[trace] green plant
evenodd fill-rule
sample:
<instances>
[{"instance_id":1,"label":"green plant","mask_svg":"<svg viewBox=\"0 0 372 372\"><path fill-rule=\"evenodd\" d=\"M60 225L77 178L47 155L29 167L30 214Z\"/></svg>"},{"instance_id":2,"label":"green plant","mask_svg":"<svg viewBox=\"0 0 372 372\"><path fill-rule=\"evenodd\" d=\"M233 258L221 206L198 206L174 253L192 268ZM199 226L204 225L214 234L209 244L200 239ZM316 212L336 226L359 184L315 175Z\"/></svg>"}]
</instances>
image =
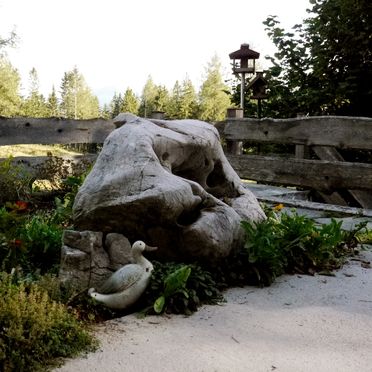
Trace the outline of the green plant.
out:
<instances>
[{"instance_id":1,"label":"green plant","mask_svg":"<svg viewBox=\"0 0 372 372\"><path fill-rule=\"evenodd\" d=\"M255 272L258 282L264 285L271 284L276 277L284 273L305 273L312 274L316 271L326 271L341 267L346 255L353 254L357 234L365 225L357 225L353 231L346 232L341 229L341 222L332 219L331 223L319 226L312 220L306 216L302 216L293 211L289 214L284 212L279 216L272 210L267 213L268 218L264 221L259 223L241 222L246 234L245 253L239 252L237 256L244 261L249 270Z\"/></svg>"},{"instance_id":2,"label":"green plant","mask_svg":"<svg viewBox=\"0 0 372 372\"><path fill-rule=\"evenodd\" d=\"M19 164L15 164L12 156L9 156L8 158L0 162L0 206L6 202L10 202L18 200L28 200L30 196L31 192L32 177L25 167Z\"/></svg>"},{"instance_id":3,"label":"green plant","mask_svg":"<svg viewBox=\"0 0 372 372\"><path fill-rule=\"evenodd\" d=\"M55 301L51 301L47 293L34 284L19 283L10 275L3 273L0 276L0 296L2 300L0 304L0 370L5 372L16 371L31 371L44 370L55 358L74 356L84 350L93 349L97 344L74 315L68 312L65 306Z\"/></svg>"},{"instance_id":4,"label":"green plant","mask_svg":"<svg viewBox=\"0 0 372 372\"><path fill-rule=\"evenodd\" d=\"M47 212L32 215L19 230L19 238L24 248L27 261L24 268L28 271L40 270L41 273L46 272L54 268L58 263L59 265L62 237L62 227L56 224L51 221L51 215Z\"/></svg>"},{"instance_id":5,"label":"green plant","mask_svg":"<svg viewBox=\"0 0 372 372\"><path fill-rule=\"evenodd\" d=\"M7 210L4 208L0 208L0 260L1 270L9 271L13 268L19 267L23 268L26 272L33 272L37 270L44 272L51 270L59 263L60 257L61 242L63 227L53 222L50 213L43 211L31 215L17 212L17 210Z\"/></svg>"},{"instance_id":6,"label":"green plant","mask_svg":"<svg viewBox=\"0 0 372 372\"><path fill-rule=\"evenodd\" d=\"M362 244L367 244L371 245L372 243L372 230L366 228L364 232L359 231L356 237L358 242L359 242Z\"/></svg>"},{"instance_id":7,"label":"green plant","mask_svg":"<svg viewBox=\"0 0 372 372\"><path fill-rule=\"evenodd\" d=\"M190 314L195 311L200 305L208 303L211 304L221 301L223 298L217 285L211 273L207 270L195 264L169 263L162 263L154 261L154 269L150 284L139 305L145 313L151 312L160 313L164 312Z\"/></svg>"},{"instance_id":8,"label":"green plant","mask_svg":"<svg viewBox=\"0 0 372 372\"><path fill-rule=\"evenodd\" d=\"M61 224L65 226L72 224L72 211L75 198L80 186L82 185L86 177L90 173L90 168L85 171L85 172L75 176L69 176L63 180L63 186L65 193L64 197L62 199L58 197L55 198L55 209L53 215L53 222Z\"/></svg>"},{"instance_id":9,"label":"green plant","mask_svg":"<svg viewBox=\"0 0 372 372\"><path fill-rule=\"evenodd\" d=\"M153 308L156 313L161 313L164 309L167 301L169 301L170 297L178 293L182 293L185 299L188 299L189 295L185 288L186 288L186 284L191 272L191 268L187 266L181 266L181 267L167 275L164 281L164 289L162 294L155 300Z\"/></svg>"}]
</instances>

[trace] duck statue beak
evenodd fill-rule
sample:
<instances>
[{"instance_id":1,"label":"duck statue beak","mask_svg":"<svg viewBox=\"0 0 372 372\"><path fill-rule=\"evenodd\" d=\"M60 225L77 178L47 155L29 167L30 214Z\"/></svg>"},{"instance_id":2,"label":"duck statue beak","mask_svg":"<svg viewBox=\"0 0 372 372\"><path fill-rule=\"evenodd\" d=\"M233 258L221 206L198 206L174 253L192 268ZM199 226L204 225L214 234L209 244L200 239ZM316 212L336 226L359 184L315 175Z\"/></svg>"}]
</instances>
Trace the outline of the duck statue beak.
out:
<instances>
[{"instance_id":1,"label":"duck statue beak","mask_svg":"<svg viewBox=\"0 0 372 372\"><path fill-rule=\"evenodd\" d=\"M154 251L158 249L158 247L150 246L146 244L145 250L148 251Z\"/></svg>"}]
</instances>

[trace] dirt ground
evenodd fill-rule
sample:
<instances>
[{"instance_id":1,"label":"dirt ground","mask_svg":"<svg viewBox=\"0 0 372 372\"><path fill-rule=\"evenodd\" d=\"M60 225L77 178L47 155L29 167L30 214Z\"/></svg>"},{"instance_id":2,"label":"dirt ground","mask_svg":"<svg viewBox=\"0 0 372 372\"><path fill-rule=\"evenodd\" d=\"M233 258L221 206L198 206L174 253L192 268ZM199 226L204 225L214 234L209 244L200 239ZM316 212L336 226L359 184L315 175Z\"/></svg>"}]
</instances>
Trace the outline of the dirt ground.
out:
<instances>
[{"instance_id":1,"label":"dirt ground","mask_svg":"<svg viewBox=\"0 0 372 372\"><path fill-rule=\"evenodd\" d=\"M365 372L372 371L372 270L365 261L372 261L372 251L362 253L358 261L349 261L334 277L322 276L282 276L270 287L262 289L251 287L229 289L225 294L226 303L216 306L205 306L190 317L178 316L150 316L140 320L134 315L109 321L96 327L101 346L97 352L69 361L57 372L100 371L203 372L244 372L284 372L327 371L348 372L352 371Z\"/></svg>"}]
</instances>

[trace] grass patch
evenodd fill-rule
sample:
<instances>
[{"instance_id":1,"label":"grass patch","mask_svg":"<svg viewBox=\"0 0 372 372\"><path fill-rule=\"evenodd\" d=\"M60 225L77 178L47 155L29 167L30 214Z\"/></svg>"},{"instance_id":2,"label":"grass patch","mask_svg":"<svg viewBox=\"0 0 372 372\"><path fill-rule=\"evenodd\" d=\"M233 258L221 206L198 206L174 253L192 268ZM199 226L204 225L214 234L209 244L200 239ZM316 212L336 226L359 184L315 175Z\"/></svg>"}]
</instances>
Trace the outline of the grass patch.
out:
<instances>
[{"instance_id":1,"label":"grass patch","mask_svg":"<svg viewBox=\"0 0 372 372\"><path fill-rule=\"evenodd\" d=\"M28 145L30 144L24 145L12 145L0 146L0 158L6 158L10 156L16 157L21 156L46 156L50 155L57 156L65 156L63 155L69 156L78 155L81 153L74 151L68 150L59 145L40 145L36 144Z\"/></svg>"}]
</instances>

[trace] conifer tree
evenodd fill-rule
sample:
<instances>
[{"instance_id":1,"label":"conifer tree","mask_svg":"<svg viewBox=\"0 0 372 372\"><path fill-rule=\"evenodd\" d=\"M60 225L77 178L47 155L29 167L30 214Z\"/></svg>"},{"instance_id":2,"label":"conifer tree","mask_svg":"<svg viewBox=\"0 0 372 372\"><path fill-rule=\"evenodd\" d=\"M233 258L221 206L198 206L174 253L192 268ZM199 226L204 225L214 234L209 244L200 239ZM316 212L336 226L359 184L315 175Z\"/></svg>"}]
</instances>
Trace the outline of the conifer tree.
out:
<instances>
[{"instance_id":1,"label":"conifer tree","mask_svg":"<svg viewBox=\"0 0 372 372\"><path fill-rule=\"evenodd\" d=\"M181 113L182 88L181 85L178 80L175 83L171 92L168 106L166 111L168 119L178 119L182 118Z\"/></svg>"},{"instance_id":2,"label":"conifer tree","mask_svg":"<svg viewBox=\"0 0 372 372\"><path fill-rule=\"evenodd\" d=\"M29 74L30 84L29 93L22 106L22 115L29 117L35 117L35 118L48 116L47 107L44 96L39 93L39 80L37 70L34 68L32 68Z\"/></svg>"},{"instance_id":3,"label":"conifer tree","mask_svg":"<svg viewBox=\"0 0 372 372\"><path fill-rule=\"evenodd\" d=\"M46 104L47 108L47 116L50 117L59 117L60 115L58 99L56 93L54 85L52 88L52 91L49 96Z\"/></svg>"},{"instance_id":4,"label":"conifer tree","mask_svg":"<svg viewBox=\"0 0 372 372\"><path fill-rule=\"evenodd\" d=\"M4 55L0 55L0 115L9 117L21 114L20 111L21 99L19 94L20 86L20 77L18 72L11 64Z\"/></svg>"},{"instance_id":5,"label":"conifer tree","mask_svg":"<svg viewBox=\"0 0 372 372\"><path fill-rule=\"evenodd\" d=\"M152 113L152 112L156 110L154 107L155 102L155 98L158 92L157 90L157 86L155 85L151 76L149 76L143 89L141 98L141 102L139 110L139 115L143 117L150 117Z\"/></svg>"},{"instance_id":6,"label":"conifer tree","mask_svg":"<svg viewBox=\"0 0 372 372\"><path fill-rule=\"evenodd\" d=\"M122 102L121 109L120 107L121 112L128 112L136 115L138 114L139 106L139 101L132 89L128 88L127 88L124 94L124 96Z\"/></svg>"},{"instance_id":7,"label":"conifer tree","mask_svg":"<svg viewBox=\"0 0 372 372\"><path fill-rule=\"evenodd\" d=\"M191 118L195 118L197 114L198 105L197 100L197 95L194 87L189 77L187 75L182 84L182 89L180 109L180 117L184 119Z\"/></svg>"},{"instance_id":8,"label":"conifer tree","mask_svg":"<svg viewBox=\"0 0 372 372\"><path fill-rule=\"evenodd\" d=\"M111 118L115 118L121 111L121 109L123 105L123 99L120 93L119 94L115 92L113 97L109 105L110 114Z\"/></svg>"},{"instance_id":9,"label":"conifer tree","mask_svg":"<svg viewBox=\"0 0 372 372\"><path fill-rule=\"evenodd\" d=\"M83 76L78 70L76 66L72 71L66 72L62 80L61 89L61 113L65 118L84 119L97 118L100 114L98 98L92 94L91 90L87 85Z\"/></svg>"},{"instance_id":10,"label":"conifer tree","mask_svg":"<svg viewBox=\"0 0 372 372\"><path fill-rule=\"evenodd\" d=\"M161 111L166 113L167 109L168 108L170 99L168 90L165 86L161 85L162 86L157 86L156 93L154 100L153 107L153 111Z\"/></svg>"},{"instance_id":11,"label":"conifer tree","mask_svg":"<svg viewBox=\"0 0 372 372\"><path fill-rule=\"evenodd\" d=\"M227 108L231 105L229 95L227 94L228 88L223 81L221 71L221 64L216 55L208 64L206 72L206 78L201 87L199 95L199 112L198 117L202 120L213 122L223 120L225 117Z\"/></svg>"}]
</instances>

